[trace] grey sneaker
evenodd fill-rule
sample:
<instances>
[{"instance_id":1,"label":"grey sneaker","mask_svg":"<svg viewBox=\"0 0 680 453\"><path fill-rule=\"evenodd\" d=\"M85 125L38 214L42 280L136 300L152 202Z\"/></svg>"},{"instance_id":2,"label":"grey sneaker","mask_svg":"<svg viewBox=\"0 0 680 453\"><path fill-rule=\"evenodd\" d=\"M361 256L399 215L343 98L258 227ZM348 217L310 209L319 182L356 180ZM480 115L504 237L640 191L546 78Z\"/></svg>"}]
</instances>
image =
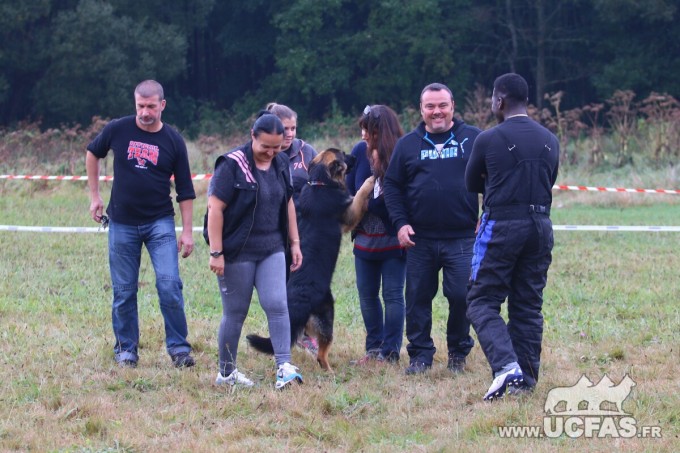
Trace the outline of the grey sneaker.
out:
<instances>
[{"instance_id":1,"label":"grey sneaker","mask_svg":"<svg viewBox=\"0 0 680 453\"><path fill-rule=\"evenodd\" d=\"M381 353L377 350L369 350L361 359L355 360L350 361L350 365L355 366L364 366L373 363L377 361L383 361L384 359L381 360Z\"/></svg>"},{"instance_id":2,"label":"grey sneaker","mask_svg":"<svg viewBox=\"0 0 680 453\"><path fill-rule=\"evenodd\" d=\"M215 382L216 385L229 385L234 386L236 385L246 387L250 387L254 386L254 382L247 378L244 374L240 372L236 368L226 378L219 372Z\"/></svg>"},{"instance_id":3,"label":"grey sneaker","mask_svg":"<svg viewBox=\"0 0 680 453\"><path fill-rule=\"evenodd\" d=\"M281 389L291 382L295 380L302 385L303 381L301 374L298 372L298 368L287 362L279 366L277 373L277 377L275 385L275 389Z\"/></svg>"}]
</instances>

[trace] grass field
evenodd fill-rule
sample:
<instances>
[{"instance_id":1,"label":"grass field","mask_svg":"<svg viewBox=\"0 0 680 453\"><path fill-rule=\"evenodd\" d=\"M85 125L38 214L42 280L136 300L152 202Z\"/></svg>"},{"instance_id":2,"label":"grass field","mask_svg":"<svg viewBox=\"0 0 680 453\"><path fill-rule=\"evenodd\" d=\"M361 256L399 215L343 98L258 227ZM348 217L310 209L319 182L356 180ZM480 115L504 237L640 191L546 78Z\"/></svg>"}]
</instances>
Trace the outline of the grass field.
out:
<instances>
[{"instance_id":1,"label":"grass field","mask_svg":"<svg viewBox=\"0 0 680 453\"><path fill-rule=\"evenodd\" d=\"M244 342L239 355L239 367L260 384L252 390L232 390L213 386L217 359L216 333L221 311L215 277L208 271L208 250L198 232L194 235L198 247L192 256L180 262L190 334L198 364L191 370L175 370L165 352L163 327L155 293L153 270L145 256L142 265L139 301L141 329L140 364L136 370L120 370L113 361L106 234L55 234L0 231L0 451L469 451L678 451L680 447L680 278L679 233L623 232L557 232L544 309L546 323L541 379L533 396L490 404L480 401L490 382L490 370L478 345L472 350L465 375L453 376L446 370L445 303L440 291L435 301L433 336L438 347L435 365L427 376L407 377L402 373L408 359L403 349L400 366L349 367L349 361L363 355L364 331L355 286L350 242L345 240L333 285L336 298L336 339L331 354L334 375L322 372L310 356L296 348L292 356L305 378L305 385L275 392L273 360L248 348ZM582 438L500 438L499 426L543 426L545 397L553 387L573 385L584 373L595 383L606 373L616 384L628 373L637 384L623 406L639 426L659 426L663 437L654 439ZM0 181L0 225L91 226L85 183ZM680 203L672 196L659 196L557 193L552 217L555 224L646 225L680 225ZM243 332L266 333L265 316L254 302ZM201 195L195 205L195 226L200 225L206 202ZM197 183L198 192L204 195L205 183ZM101 191L108 200L107 185Z\"/></svg>"}]
</instances>

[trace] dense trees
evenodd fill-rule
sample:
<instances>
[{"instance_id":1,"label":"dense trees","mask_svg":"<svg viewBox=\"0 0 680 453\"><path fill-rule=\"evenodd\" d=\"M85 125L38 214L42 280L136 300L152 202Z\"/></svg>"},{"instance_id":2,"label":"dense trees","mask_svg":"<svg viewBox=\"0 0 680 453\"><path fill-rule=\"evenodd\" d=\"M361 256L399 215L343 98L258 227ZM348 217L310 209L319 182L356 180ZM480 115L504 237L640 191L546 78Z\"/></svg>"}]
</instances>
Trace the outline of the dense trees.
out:
<instances>
[{"instance_id":1,"label":"dense trees","mask_svg":"<svg viewBox=\"0 0 680 453\"><path fill-rule=\"evenodd\" d=\"M381 0L370 2L355 0L190 0L137 2L132 0L0 0L0 125L11 125L23 120L40 120L44 126L90 121L93 115L117 116L131 112L131 88L142 78L156 78L165 85L170 104L169 119L193 133L209 116L223 117L225 110L244 117L271 100L291 104L304 119L318 120L335 113L357 114L366 103L386 103L398 109L417 104L419 90L430 81L442 81L450 85L459 100L479 84L488 88L496 75L510 71L520 72L531 82L531 103L542 106L545 94L564 90L564 108L604 101L616 90L631 90L643 97L653 91L680 96L680 41L680 14L676 0L585 0Z\"/></svg>"}]
</instances>

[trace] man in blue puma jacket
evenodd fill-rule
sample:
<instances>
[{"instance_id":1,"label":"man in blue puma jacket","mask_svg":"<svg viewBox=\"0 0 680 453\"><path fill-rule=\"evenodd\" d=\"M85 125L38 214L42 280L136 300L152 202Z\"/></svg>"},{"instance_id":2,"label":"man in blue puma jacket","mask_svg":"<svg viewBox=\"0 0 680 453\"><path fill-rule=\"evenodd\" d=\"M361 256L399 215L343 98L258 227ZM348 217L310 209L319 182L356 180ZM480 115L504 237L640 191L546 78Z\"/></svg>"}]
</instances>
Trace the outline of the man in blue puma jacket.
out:
<instances>
[{"instance_id":1,"label":"man in blue puma jacket","mask_svg":"<svg viewBox=\"0 0 680 453\"><path fill-rule=\"evenodd\" d=\"M466 357L475 343L470 335L470 324L466 317L466 295L479 208L477 195L466 191L464 180L465 170L474 140L481 131L453 117L454 102L452 93L446 85L434 83L425 87L421 93L420 106L423 122L414 130L400 139L395 148L384 181L384 195L390 218L398 232L399 243L407 249L406 291L405 295L407 350L411 362L405 374L420 374L431 368L436 349L431 335L432 323L432 302L438 290L439 270L443 268L443 292L449 303L449 314L447 326L448 368L455 373L463 371Z\"/></svg>"}]
</instances>

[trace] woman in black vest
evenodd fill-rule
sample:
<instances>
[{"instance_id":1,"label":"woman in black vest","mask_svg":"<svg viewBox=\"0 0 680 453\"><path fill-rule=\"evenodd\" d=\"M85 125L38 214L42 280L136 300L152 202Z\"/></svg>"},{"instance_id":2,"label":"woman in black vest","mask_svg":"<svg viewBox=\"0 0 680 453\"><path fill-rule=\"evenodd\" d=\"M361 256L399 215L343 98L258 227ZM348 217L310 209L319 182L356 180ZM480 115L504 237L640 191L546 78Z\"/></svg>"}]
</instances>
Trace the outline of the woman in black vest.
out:
<instances>
[{"instance_id":1,"label":"woman in black vest","mask_svg":"<svg viewBox=\"0 0 680 453\"><path fill-rule=\"evenodd\" d=\"M288 158L280 152L283 141L283 125L277 117L265 111L257 119L251 131L251 141L219 157L210 184L208 195L207 233L210 245L210 268L217 276L223 309L218 335L219 369L216 384L252 386L253 382L237 369L236 360L241 330L249 309L253 288L257 289L259 301L267 317L278 369L275 386L278 390L294 380L303 381L297 368L290 363L290 324L287 305L286 286L286 253L290 253L291 271L297 271L302 262Z\"/></svg>"}]
</instances>

